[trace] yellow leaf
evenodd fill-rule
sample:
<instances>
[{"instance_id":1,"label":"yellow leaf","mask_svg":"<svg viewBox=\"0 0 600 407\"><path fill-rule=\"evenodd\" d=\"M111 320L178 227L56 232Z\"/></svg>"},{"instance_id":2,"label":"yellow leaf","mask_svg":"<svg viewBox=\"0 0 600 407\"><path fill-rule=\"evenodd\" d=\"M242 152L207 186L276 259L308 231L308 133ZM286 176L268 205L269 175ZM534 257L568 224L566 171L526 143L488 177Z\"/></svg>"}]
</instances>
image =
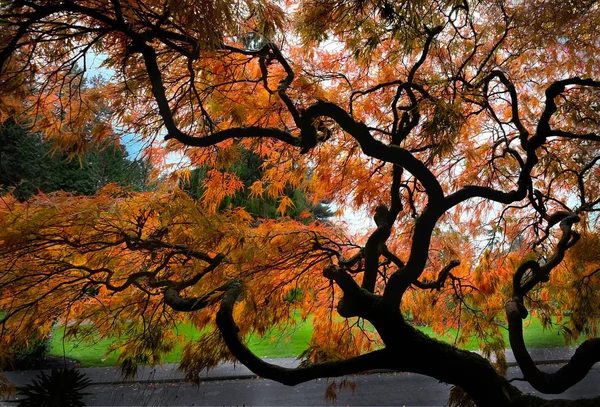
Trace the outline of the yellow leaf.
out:
<instances>
[{"instance_id":1,"label":"yellow leaf","mask_svg":"<svg viewBox=\"0 0 600 407\"><path fill-rule=\"evenodd\" d=\"M277 209L277 213L281 214L283 217L288 209L288 208L292 208L294 207L294 203L292 201L288 196L284 196L281 200L279 205Z\"/></svg>"}]
</instances>

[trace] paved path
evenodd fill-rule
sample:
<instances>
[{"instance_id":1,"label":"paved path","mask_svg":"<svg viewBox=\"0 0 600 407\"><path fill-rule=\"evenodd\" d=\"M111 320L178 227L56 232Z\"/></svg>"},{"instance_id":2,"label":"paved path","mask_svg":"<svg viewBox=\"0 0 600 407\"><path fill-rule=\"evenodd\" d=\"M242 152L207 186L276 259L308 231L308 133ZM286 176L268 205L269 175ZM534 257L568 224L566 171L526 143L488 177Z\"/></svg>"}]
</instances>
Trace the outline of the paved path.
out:
<instances>
[{"instance_id":1,"label":"paved path","mask_svg":"<svg viewBox=\"0 0 600 407\"><path fill-rule=\"evenodd\" d=\"M114 384L150 382L154 383L167 382L179 382L184 380L184 374L178 368L178 364L166 364L152 368L148 366L139 369L135 377L130 379L122 379L118 367L79 368L79 370L90 378L94 384ZM224 363L209 371L203 373L202 379L207 380L240 379L257 377L249 369L238 363ZM534 361L539 364L549 364L564 363L570 359L576 348L565 347L563 348L531 349L530 353ZM38 369L29 371L7 372L3 373L11 382L18 386L30 383L39 373ZM286 367L296 367L300 361L290 358L283 359L264 359L269 362ZM515 358L511 350L506 350L508 366L516 366Z\"/></svg>"},{"instance_id":2,"label":"paved path","mask_svg":"<svg viewBox=\"0 0 600 407\"><path fill-rule=\"evenodd\" d=\"M348 379L356 384L356 392L346 389L340 392L335 403L327 403L324 398L325 390L331 381L326 379L314 380L291 387L267 379L223 380L207 381L195 386L183 382L154 384L146 383L110 385L106 384L95 385L87 389L93 394L85 398L86 405L91 407L140 406L154 407L159 406L179 407L200 406L375 406L443 406L447 404L450 386L429 377L416 374L389 373L352 376ZM585 379L561 395L539 395L529 385L519 382L513 383L526 393L533 393L548 399L559 398L568 399L587 398L599 396L600 371L595 367ZM508 377L520 376L519 368L509 368ZM543 365L542 370L551 371L559 367L556 365Z\"/></svg>"},{"instance_id":3,"label":"paved path","mask_svg":"<svg viewBox=\"0 0 600 407\"><path fill-rule=\"evenodd\" d=\"M183 373L177 369L177 364L167 364L153 368L147 367L140 369L134 379L121 380L117 367L87 368L79 369L94 382L87 390L91 393L85 400L87 406L235 406L264 405L268 406L325 405L324 393L329 381L325 379L314 380L294 387L287 387L271 380L259 379L245 367L239 364L225 363L202 375L204 380L198 387L183 382ZM429 406L444 405L447 401L449 386L429 377L404 373L377 373L354 376L350 379L357 384L357 391L344 390L340 394L336 405L400 405ZM596 366L583 381L559 396L543 396L547 398L568 398L593 397L599 395L600 366ZM568 361L576 348L557 348L553 349L531 349L531 354L536 363L546 365L543 369L556 369L554 364ZM40 371L24 371L20 372L4 372L8 379L16 385L30 383ZM299 361L293 359L266 359L273 363L288 367L296 367ZM528 393L536 393L526 383L514 382L516 386ZM515 361L511 351L507 351L508 365L515 366ZM514 366L509 371L509 377L515 377L521 372ZM14 404L0 402L0 406L14 406Z\"/></svg>"}]
</instances>

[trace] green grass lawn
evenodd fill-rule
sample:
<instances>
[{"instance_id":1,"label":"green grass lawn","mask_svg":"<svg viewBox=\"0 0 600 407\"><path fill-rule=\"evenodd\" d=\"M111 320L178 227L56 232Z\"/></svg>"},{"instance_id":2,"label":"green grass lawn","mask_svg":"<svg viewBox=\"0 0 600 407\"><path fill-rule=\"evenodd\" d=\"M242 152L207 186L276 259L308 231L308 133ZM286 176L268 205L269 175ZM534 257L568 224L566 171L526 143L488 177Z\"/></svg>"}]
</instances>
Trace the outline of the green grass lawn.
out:
<instances>
[{"instance_id":1,"label":"green grass lawn","mask_svg":"<svg viewBox=\"0 0 600 407\"><path fill-rule=\"evenodd\" d=\"M248 346L259 357L272 358L297 357L306 347L312 334L312 317L304 321L298 320L295 326L274 330L262 338L256 335L251 335L248 339ZM96 340L92 343L86 343L76 339L63 339L63 332L62 328L57 328L52 337L50 354L57 356L66 356L80 361L84 367L101 366L111 366L116 364L117 355L113 352L107 355L106 351L115 339L102 339ZM532 348L545 348L565 346L563 337L554 329L544 329L538 319L532 319L525 329L524 337L527 345ZM417 327L428 335L452 344L456 335L456 330L450 329L445 336L440 337L432 332L431 328L425 327ZM178 327L178 334L184 334L187 340L193 340L199 337L200 333L191 326L182 325ZM172 363L177 362L181 359L182 345L177 345L174 350L165 356L163 363ZM466 348L471 350L479 348L474 339L467 344ZM507 331L504 337L508 345Z\"/></svg>"},{"instance_id":2,"label":"green grass lawn","mask_svg":"<svg viewBox=\"0 0 600 407\"><path fill-rule=\"evenodd\" d=\"M530 348L546 348L565 347L564 339L557 329L551 328L545 329L537 318L524 320L524 340L526 345ZM416 327L429 336L434 337L448 343L452 343L455 339L457 334L457 330L453 328L449 329L444 336L441 337L435 333L428 327ZM473 350L480 349L475 338L471 338L465 347L466 349ZM509 347L508 330L503 330L503 334L505 342ZM583 342L584 338L580 338L579 342Z\"/></svg>"},{"instance_id":3,"label":"green grass lawn","mask_svg":"<svg viewBox=\"0 0 600 407\"><path fill-rule=\"evenodd\" d=\"M296 325L280 329L274 330L263 337L253 334L248 339L247 343L250 349L258 356L262 358L278 358L295 357L305 350L312 335L312 316L304 322L298 320ZM94 338L92 342L86 342L76 339L68 338L63 341L64 330L58 326L54 331L51 342L49 355L58 356L64 356L74 359L79 360L84 367L105 366L114 366L117 362L117 352L106 353L108 349L115 340L111 338L103 339ZM189 325L179 325L176 333L185 335L186 340L193 340L199 338L201 334L193 327ZM183 345L178 343L173 350L163 358L163 363L175 363L181 360Z\"/></svg>"}]
</instances>

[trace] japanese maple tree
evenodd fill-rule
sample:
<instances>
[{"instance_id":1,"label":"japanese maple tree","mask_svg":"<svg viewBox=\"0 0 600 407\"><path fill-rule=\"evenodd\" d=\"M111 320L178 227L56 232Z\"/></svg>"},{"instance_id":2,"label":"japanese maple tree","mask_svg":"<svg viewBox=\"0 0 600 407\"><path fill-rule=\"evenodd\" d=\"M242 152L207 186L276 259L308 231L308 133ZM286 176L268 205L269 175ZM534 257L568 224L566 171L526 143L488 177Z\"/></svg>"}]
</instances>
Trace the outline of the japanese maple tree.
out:
<instances>
[{"instance_id":1,"label":"japanese maple tree","mask_svg":"<svg viewBox=\"0 0 600 407\"><path fill-rule=\"evenodd\" d=\"M486 406L541 405L545 401L522 393L505 378L504 329L525 380L541 393L561 393L582 379L600 358L600 339L586 339L570 361L553 374L541 371L532 361L523 338L523 321L534 315L547 325L557 324L567 342L596 335L600 310L599 191L600 49L600 5L593 1L202 0L4 0L0 5L0 119L13 118L75 157L91 146L135 133L145 144L145 154L159 165L171 152L206 170L202 197L196 201L175 187L152 193L132 193L110 186L90 198L64 194L40 195L23 204L6 195L0 207L0 329L4 351L60 320L76 336L89 329L104 335L121 335L121 365L131 371L138 363L155 363L180 339L171 328L188 322L207 333L198 341L186 343L182 365L190 376L223 360L235 358L259 375L290 385L321 377L336 377L381 368L424 374L454 385L450 402ZM298 369L283 369L257 358L244 344L245 335L294 321L296 316L314 315L314 334ZM293 204L285 190L302 189L315 203L327 198L341 209L371 211L375 225L353 233L333 223L291 220L285 216ZM245 209L221 204L246 186L232 169L244 150L263 158L261 175L247 188L250 198L278 199L279 220L254 219ZM111 72L110 80L88 87L80 86L94 59ZM454 344L445 344L416 330L416 325L429 324L438 335L456 327ZM484 356L460 349L473 335L479 340ZM172 177L189 177L189 169L178 169Z\"/></svg>"}]
</instances>

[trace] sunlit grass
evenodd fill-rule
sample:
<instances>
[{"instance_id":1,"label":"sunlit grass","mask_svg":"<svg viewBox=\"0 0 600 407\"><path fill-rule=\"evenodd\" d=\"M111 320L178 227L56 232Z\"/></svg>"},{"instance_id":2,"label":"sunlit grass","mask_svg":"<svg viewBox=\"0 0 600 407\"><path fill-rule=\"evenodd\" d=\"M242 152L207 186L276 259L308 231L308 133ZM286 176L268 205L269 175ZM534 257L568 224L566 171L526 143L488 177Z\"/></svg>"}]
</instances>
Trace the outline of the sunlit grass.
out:
<instances>
[{"instance_id":1,"label":"sunlit grass","mask_svg":"<svg viewBox=\"0 0 600 407\"><path fill-rule=\"evenodd\" d=\"M251 334L247 341L249 348L258 356L262 358L280 358L295 357L305 350L312 335L312 316L305 321L297 320L295 325L273 330L262 337L256 334ZM63 341L64 330L58 326L54 331L51 341L50 354L56 356L64 356L74 359L79 360L84 367L103 366L113 366L117 364L117 352L107 353L111 345L115 342L116 338L101 339L97 337L89 338L85 341L75 338L68 338ZM182 324L177 327L177 334L184 335L186 341L198 339L202 334L192 326ZM177 343L172 351L164 356L163 363L176 363L181 360L183 349L183 343Z\"/></svg>"},{"instance_id":2,"label":"sunlit grass","mask_svg":"<svg viewBox=\"0 0 600 407\"><path fill-rule=\"evenodd\" d=\"M564 347L565 343L564 338L556 328L552 327L545 329L540 321L535 317L524 322L524 340L526 345L530 348L549 348ZM455 342L458 334L457 330L453 328L448 329L443 336L436 335L430 327L416 327L429 336L434 337L444 342L451 344ZM478 341L473 336L463 348L470 350L475 350L479 349ZM503 336L505 341L506 347L509 347L508 330L503 328ZM581 342L586 338L582 338L577 342Z\"/></svg>"},{"instance_id":3,"label":"sunlit grass","mask_svg":"<svg viewBox=\"0 0 600 407\"><path fill-rule=\"evenodd\" d=\"M312 318L308 318L305 322L297 319L295 325L273 330L263 337L254 334L250 335L247 342L250 349L258 356L262 358L281 358L296 357L306 348L312 334ZM50 355L65 356L74 359L79 360L84 367L99 366L112 366L116 364L117 356L115 352L105 354L115 339L96 339L90 344L77 339L67 339L63 341L63 331L59 326L54 332L51 343ZM531 348L549 348L565 346L563 336L554 328L544 329L541 323L536 319L526 320L524 335L526 344ZM421 331L430 336L448 343L454 343L457 333L456 329L449 329L444 336L437 335L428 327L418 327ZM177 333L184 335L186 341L197 339L201 334L193 326L181 324L177 329ZM163 358L163 363L176 363L181 360L183 345L178 343L173 350ZM464 348L472 350L478 349L477 341L473 337ZM508 347L508 333L504 332L505 340Z\"/></svg>"}]
</instances>

